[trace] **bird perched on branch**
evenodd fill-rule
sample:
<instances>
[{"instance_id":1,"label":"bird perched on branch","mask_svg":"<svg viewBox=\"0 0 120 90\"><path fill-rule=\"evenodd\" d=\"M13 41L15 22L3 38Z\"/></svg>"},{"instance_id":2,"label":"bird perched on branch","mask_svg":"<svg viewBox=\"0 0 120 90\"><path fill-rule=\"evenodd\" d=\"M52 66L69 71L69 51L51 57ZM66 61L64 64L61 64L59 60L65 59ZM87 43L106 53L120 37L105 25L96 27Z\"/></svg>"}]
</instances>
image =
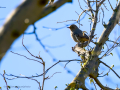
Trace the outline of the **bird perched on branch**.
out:
<instances>
[{"instance_id":1,"label":"bird perched on branch","mask_svg":"<svg viewBox=\"0 0 120 90\"><path fill-rule=\"evenodd\" d=\"M75 42L79 42L84 43L84 42L89 40L89 37L76 26L76 25L73 24L68 27L69 28L71 32L71 36L72 38Z\"/></svg>"}]
</instances>

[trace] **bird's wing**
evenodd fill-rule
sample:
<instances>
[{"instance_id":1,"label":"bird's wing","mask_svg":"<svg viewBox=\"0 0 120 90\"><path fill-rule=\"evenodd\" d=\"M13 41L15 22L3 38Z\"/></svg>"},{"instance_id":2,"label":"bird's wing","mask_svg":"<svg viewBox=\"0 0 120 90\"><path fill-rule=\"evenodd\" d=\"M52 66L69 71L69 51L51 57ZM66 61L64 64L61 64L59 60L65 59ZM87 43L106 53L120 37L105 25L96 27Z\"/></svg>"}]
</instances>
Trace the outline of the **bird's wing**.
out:
<instances>
[{"instance_id":1,"label":"bird's wing","mask_svg":"<svg viewBox=\"0 0 120 90\"><path fill-rule=\"evenodd\" d=\"M89 39L89 38L86 34L82 32L83 33L79 33L79 35L82 39L83 38Z\"/></svg>"},{"instance_id":2,"label":"bird's wing","mask_svg":"<svg viewBox=\"0 0 120 90\"><path fill-rule=\"evenodd\" d=\"M76 32L75 34L74 32L74 35L78 41L88 41L89 39L89 37L85 34Z\"/></svg>"},{"instance_id":3,"label":"bird's wing","mask_svg":"<svg viewBox=\"0 0 120 90\"><path fill-rule=\"evenodd\" d=\"M85 34L84 34L81 32L75 32L74 35L78 38L84 38L89 39L89 37Z\"/></svg>"},{"instance_id":4,"label":"bird's wing","mask_svg":"<svg viewBox=\"0 0 120 90\"><path fill-rule=\"evenodd\" d=\"M76 33L71 33L71 36L75 42L79 42L78 37L79 35Z\"/></svg>"}]
</instances>

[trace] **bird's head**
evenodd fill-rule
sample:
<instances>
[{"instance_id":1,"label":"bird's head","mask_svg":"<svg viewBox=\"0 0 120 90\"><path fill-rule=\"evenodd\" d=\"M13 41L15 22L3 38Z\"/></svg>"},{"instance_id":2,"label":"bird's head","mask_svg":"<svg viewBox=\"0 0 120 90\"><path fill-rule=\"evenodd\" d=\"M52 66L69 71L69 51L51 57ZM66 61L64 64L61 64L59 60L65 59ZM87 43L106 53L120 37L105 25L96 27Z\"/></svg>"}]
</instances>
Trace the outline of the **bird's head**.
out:
<instances>
[{"instance_id":1,"label":"bird's head","mask_svg":"<svg viewBox=\"0 0 120 90\"><path fill-rule=\"evenodd\" d=\"M76 30L78 27L75 25L73 24L68 27L66 28L68 28L72 31Z\"/></svg>"}]
</instances>

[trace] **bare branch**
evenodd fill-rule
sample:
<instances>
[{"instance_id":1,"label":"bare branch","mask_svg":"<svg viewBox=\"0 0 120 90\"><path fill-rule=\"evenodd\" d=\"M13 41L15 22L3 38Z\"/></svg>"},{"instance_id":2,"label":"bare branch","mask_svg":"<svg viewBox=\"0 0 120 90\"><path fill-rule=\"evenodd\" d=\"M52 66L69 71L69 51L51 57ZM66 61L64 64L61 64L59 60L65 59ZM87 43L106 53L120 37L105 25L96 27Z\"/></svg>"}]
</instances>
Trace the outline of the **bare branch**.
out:
<instances>
[{"instance_id":1,"label":"bare branch","mask_svg":"<svg viewBox=\"0 0 120 90\"><path fill-rule=\"evenodd\" d=\"M93 13L91 5L90 7L90 2L91 1L87 0L87 4L91 13L92 17L94 17L94 13ZM96 3L97 3L97 2L96 1Z\"/></svg>"},{"instance_id":2,"label":"bare branch","mask_svg":"<svg viewBox=\"0 0 120 90\"><path fill-rule=\"evenodd\" d=\"M43 90L45 79L45 62L43 60L43 79L42 86L42 90Z\"/></svg>"},{"instance_id":3,"label":"bare branch","mask_svg":"<svg viewBox=\"0 0 120 90\"><path fill-rule=\"evenodd\" d=\"M105 0L102 0L102 1L98 3L97 7L100 7L103 3Z\"/></svg>"},{"instance_id":4,"label":"bare branch","mask_svg":"<svg viewBox=\"0 0 120 90\"><path fill-rule=\"evenodd\" d=\"M103 2L103 5L106 9L107 10L109 11L105 5Z\"/></svg>"},{"instance_id":5,"label":"bare branch","mask_svg":"<svg viewBox=\"0 0 120 90\"><path fill-rule=\"evenodd\" d=\"M9 87L6 80L5 75L6 71L5 73L5 69L3 74L4 75L2 75L6 85L7 90L9 90L8 87Z\"/></svg>"},{"instance_id":6,"label":"bare branch","mask_svg":"<svg viewBox=\"0 0 120 90\"><path fill-rule=\"evenodd\" d=\"M104 62L100 61L100 63L104 64L106 66L114 72L119 79L120 77L111 67L110 67L106 64Z\"/></svg>"},{"instance_id":7,"label":"bare branch","mask_svg":"<svg viewBox=\"0 0 120 90\"><path fill-rule=\"evenodd\" d=\"M10 14L5 23L0 29L0 47L3 47L1 48L0 49L0 54L4 54L1 56L0 55L0 60L1 60L3 56L10 47L14 40L17 38L26 30L28 26L34 23L38 20L44 17L54 11L67 2L72 2L72 0L59 0L53 4L51 5L45 6L47 5L49 0L44 0L44 1L44 3L41 3L43 0L24 0L24 2L19 6ZM7 41L9 40L9 42L5 42Z\"/></svg>"},{"instance_id":8,"label":"bare branch","mask_svg":"<svg viewBox=\"0 0 120 90\"><path fill-rule=\"evenodd\" d=\"M40 82L38 80L31 78L26 78L28 79L36 81L38 83L40 90L41 90Z\"/></svg>"},{"instance_id":9,"label":"bare branch","mask_svg":"<svg viewBox=\"0 0 120 90\"><path fill-rule=\"evenodd\" d=\"M120 37L120 35L115 42L113 40L114 43L112 47L105 52L105 53L101 58L101 59L106 56L108 56L111 51L116 47L120 46L120 41L118 44L117 41ZM109 39L109 41L110 41L110 40Z\"/></svg>"},{"instance_id":10,"label":"bare branch","mask_svg":"<svg viewBox=\"0 0 120 90\"><path fill-rule=\"evenodd\" d=\"M11 51L13 54L18 54L16 55L22 56L30 60L36 61L42 64L43 64L43 63L37 60L28 58L27 56L16 53Z\"/></svg>"},{"instance_id":11,"label":"bare branch","mask_svg":"<svg viewBox=\"0 0 120 90\"><path fill-rule=\"evenodd\" d=\"M78 60L75 59L71 60L60 60L54 64L46 70L44 70L46 71L39 75L33 75L29 77L27 76L18 76L11 74L10 75L6 74L4 74L8 76L12 76L15 77L11 79L7 78L5 79L11 80L19 78L31 78L43 76L45 74L53 67L59 63L62 62L66 62L77 61L81 61L83 60Z\"/></svg>"},{"instance_id":12,"label":"bare branch","mask_svg":"<svg viewBox=\"0 0 120 90\"><path fill-rule=\"evenodd\" d=\"M114 10L109 0L108 1L112 10L114 11Z\"/></svg>"},{"instance_id":13,"label":"bare branch","mask_svg":"<svg viewBox=\"0 0 120 90\"><path fill-rule=\"evenodd\" d=\"M55 74L60 73L62 72L56 72L50 77L45 78L45 79L49 79L55 75Z\"/></svg>"},{"instance_id":14,"label":"bare branch","mask_svg":"<svg viewBox=\"0 0 120 90\"><path fill-rule=\"evenodd\" d=\"M118 11L114 11L112 16L109 21L106 28L104 28L104 30L101 36L98 41L98 44L95 46L93 55L99 55L100 53L99 52L102 48L102 46L105 42L106 41L108 40L108 37L111 32L115 26L117 23L118 25L118 21L120 17L120 1L119 3L115 10L116 10Z\"/></svg>"},{"instance_id":15,"label":"bare branch","mask_svg":"<svg viewBox=\"0 0 120 90\"><path fill-rule=\"evenodd\" d=\"M98 68L100 63L98 59L98 55L100 55L102 47L102 46L108 38L109 35L115 25L117 24L120 17L120 1L119 4L116 8L113 14L113 15L109 21L107 28L106 27L104 31L106 32L105 34L103 31L103 35L101 35L101 36L93 50L94 51L87 51L82 48L85 43L90 43L88 42L82 43L82 44L80 43L76 44L76 46L72 49L79 55L81 55L81 53L83 54L85 53L86 55L84 56L85 60L83 67L81 69L73 80L68 86L65 90L69 90L72 86L73 87L77 89L79 88L87 90L85 89L87 89L84 83L85 80L87 76L89 76L93 78L100 87L104 90L111 90L113 89L103 86L99 80L97 79L98 73ZM102 0L98 3L97 4L97 5L93 23L92 29L90 35L90 40L88 41L92 41L91 40L94 35L95 29L96 29L98 12L100 7L105 0ZM97 2L97 0L95 1ZM83 58L82 60L84 60Z\"/></svg>"},{"instance_id":16,"label":"bare branch","mask_svg":"<svg viewBox=\"0 0 120 90\"><path fill-rule=\"evenodd\" d=\"M100 81L96 78L93 78L99 87L104 90L116 90L108 87L103 86Z\"/></svg>"},{"instance_id":17,"label":"bare branch","mask_svg":"<svg viewBox=\"0 0 120 90\"><path fill-rule=\"evenodd\" d=\"M93 82L93 83L95 87L96 90L97 90L97 88L94 81Z\"/></svg>"}]
</instances>

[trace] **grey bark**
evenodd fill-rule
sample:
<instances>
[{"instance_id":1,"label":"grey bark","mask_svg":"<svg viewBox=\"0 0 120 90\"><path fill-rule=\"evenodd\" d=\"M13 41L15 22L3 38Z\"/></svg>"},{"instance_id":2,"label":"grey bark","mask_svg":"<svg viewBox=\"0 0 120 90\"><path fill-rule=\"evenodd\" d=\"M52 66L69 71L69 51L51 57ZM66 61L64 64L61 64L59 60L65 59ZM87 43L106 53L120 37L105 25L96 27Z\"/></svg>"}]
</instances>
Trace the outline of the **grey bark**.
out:
<instances>
[{"instance_id":1,"label":"grey bark","mask_svg":"<svg viewBox=\"0 0 120 90\"><path fill-rule=\"evenodd\" d=\"M55 3L51 5L45 6L47 5L49 0L24 0L24 2L15 9L9 16L10 17L7 17L6 21L2 27L0 29L0 62L3 56L4 56L6 52L10 47L13 42L26 30L29 25L33 24L38 20L39 20L49 14L54 11L61 6L67 2L72 2L72 0L59 0Z\"/></svg>"}]
</instances>

